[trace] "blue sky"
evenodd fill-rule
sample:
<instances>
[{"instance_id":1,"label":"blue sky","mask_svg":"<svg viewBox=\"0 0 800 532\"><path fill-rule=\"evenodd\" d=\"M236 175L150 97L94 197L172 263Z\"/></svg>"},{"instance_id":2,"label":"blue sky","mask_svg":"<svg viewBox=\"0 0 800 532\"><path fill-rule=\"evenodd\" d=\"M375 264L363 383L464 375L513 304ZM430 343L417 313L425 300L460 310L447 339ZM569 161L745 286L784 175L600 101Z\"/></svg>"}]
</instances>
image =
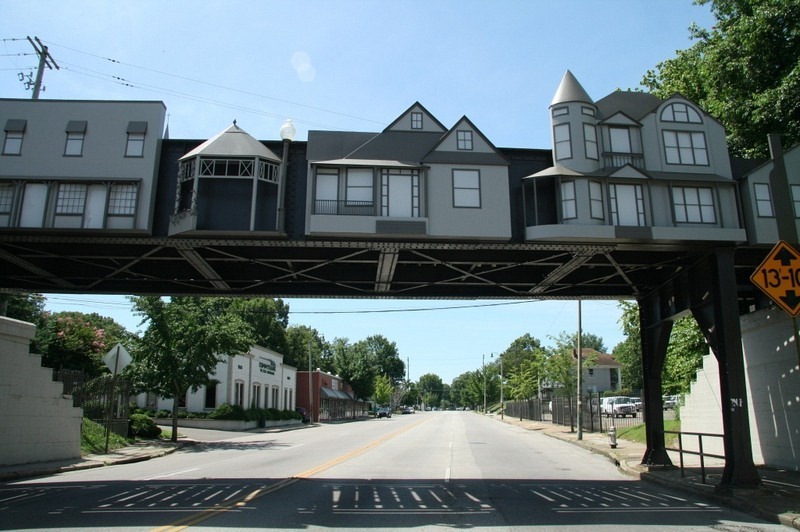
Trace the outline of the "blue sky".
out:
<instances>
[{"instance_id":1,"label":"blue sky","mask_svg":"<svg viewBox=\"0 0 800 532\"><path fill-rule=\"evenodd\" d=\"M257 139L276 139L283 120L292 118L301 141L310 129L380 131L417 100L448 128L465 115L498 147L550 148L548 106L565 71L569 68L593 98L598 99L617 89L636 89L645 73L690 44L688 28L693 22L708 28L713 22L708 6L696 6L689 0L627 0L359 1L80 1L4 0L0 9L0 98L31 98L24 86L25 76L35 75L36 58L26 36L39 37L61 69L45 71L43 99L162 100L168 107L170 138L207 139L234 121ZM535 301L497 306L494 302L457 301L321 300L289 300L291 323L313 326L329 340L339 336L355 341L378 333L397 343L402 359L409 359L411 379L432 371L448 382L463 372L479 368L482 358L504 351L512 340L528 332L550 345L549 337L578 329L576 301ZM138 322L123 297L49 295L50 310L77 310L108 315L133 330ZM582 330L602 337L610 351L622 338L616 301L582 302Z\"/></svg>"}]
</instances>

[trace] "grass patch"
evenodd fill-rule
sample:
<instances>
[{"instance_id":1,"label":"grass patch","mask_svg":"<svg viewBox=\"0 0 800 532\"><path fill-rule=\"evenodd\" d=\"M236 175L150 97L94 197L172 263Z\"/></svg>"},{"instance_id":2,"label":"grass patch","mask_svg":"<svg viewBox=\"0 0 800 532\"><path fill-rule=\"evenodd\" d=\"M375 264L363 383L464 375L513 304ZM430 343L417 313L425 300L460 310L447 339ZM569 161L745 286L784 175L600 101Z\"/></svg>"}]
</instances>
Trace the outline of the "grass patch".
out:
<instances>
[{"instance_id":1,"label":"grass patch","mask_svg":"<svg viewBox=\"0 0 800 532\"><path fill-rule=\"evenodd\" d=\"M94 454L100 454L105 453L106 435L104 426L88 419L84 418L82 423L81 432L81 455ZM109 451L130 445L130 443L127 439L112 432L109 438Z\"/></svg>"},{"instance_id":2,"label":"grass patch","mask_svg":"<svg viewBox=\"0 0 800 532\"><path fill-rule=\"evenodd\" d=\"M645 424L641 424L617 430L617 437L623 439L630 441L646 444ZM680 420L675 419L673 420L664 420L664 430L669 431L680 431ZM666 446L671 447L677 443L677 435L673 434L665 434L665 442Z\"/></svg>"}]
</instances>

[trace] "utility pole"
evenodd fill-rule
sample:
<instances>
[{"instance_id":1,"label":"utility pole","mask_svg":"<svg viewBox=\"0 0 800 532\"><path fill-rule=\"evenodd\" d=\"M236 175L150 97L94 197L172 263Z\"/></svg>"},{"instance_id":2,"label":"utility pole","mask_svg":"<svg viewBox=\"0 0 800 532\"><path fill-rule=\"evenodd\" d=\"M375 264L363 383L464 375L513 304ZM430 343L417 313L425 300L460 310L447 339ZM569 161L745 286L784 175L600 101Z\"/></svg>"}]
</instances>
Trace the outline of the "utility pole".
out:
<instances>
[{"instance_id":1,"label":"utility pole","mask_svg":"<svg viewBox=\"0 0 800 532\"><path fill-rule=\"evenodd\" d=\"M32 100L38 100L40 91L43 90L42 84L44 68L46 66L52 70L55 66L56 71L60 69L53 57L50 54L47 47L36 36L32 40L28 35L27 39L31 44L39 57L39 61L36 78L34 83Z\"/></svg>"}]
</instances>

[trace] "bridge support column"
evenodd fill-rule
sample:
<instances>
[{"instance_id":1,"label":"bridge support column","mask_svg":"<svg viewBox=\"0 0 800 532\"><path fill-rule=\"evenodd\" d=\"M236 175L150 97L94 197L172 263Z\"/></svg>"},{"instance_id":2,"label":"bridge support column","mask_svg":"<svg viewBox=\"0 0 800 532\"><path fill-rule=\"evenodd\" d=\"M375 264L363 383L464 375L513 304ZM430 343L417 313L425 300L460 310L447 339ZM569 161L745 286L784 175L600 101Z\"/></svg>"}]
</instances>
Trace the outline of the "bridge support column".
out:
<instances>
[{"instance_id":1,"label":"bridge support column","mask_svg":"<svg viewBox=\"0 0 800 532\"><path fill-rule=\"evenodd\" d=\"M667 453L663 431L662 384L662 373L672 326L672 320L663 320L660 312L662 300L660 294L652 294L639 301L640 321L643 373L643 414L645 423L647 448L641 463L651 467L670 467L672 463Z\"/></svg>"},{"instance_id":2,"label":"bridge support column","mask_svg":"<svg viewBox=\"0 0 800 532\"><path fill-rule=\"evenodd\" d=\"M743 354L737 296L733 248L715 251L710 263L708 273L701 282L712 291L711 298L701 305L692 307L692 311L710 346L719 364L720 386L725 452L726 460L719 489L754 488L762 483L753 461Z\"/></svg>"}]
</instances>

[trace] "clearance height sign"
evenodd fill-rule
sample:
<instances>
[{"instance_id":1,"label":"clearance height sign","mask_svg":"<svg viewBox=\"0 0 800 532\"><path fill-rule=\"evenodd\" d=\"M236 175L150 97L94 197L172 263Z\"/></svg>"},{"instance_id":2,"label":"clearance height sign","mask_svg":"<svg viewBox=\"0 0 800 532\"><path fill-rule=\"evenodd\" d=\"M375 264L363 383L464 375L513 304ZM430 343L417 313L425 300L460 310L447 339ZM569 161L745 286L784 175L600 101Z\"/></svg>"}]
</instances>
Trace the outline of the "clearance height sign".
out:
<instances>
[{"instance_id":1,"label":"clearance height sign","mask_svg":"<svg viewBox=\"0 0 800 532\"><path fill-rule=\"evenodd\" d=\"M779 306L794 318L800 313L800 254L790 245L783 241L779 241L750 277L751 281L757 286Z\"/></svg>"}]
</instances>

